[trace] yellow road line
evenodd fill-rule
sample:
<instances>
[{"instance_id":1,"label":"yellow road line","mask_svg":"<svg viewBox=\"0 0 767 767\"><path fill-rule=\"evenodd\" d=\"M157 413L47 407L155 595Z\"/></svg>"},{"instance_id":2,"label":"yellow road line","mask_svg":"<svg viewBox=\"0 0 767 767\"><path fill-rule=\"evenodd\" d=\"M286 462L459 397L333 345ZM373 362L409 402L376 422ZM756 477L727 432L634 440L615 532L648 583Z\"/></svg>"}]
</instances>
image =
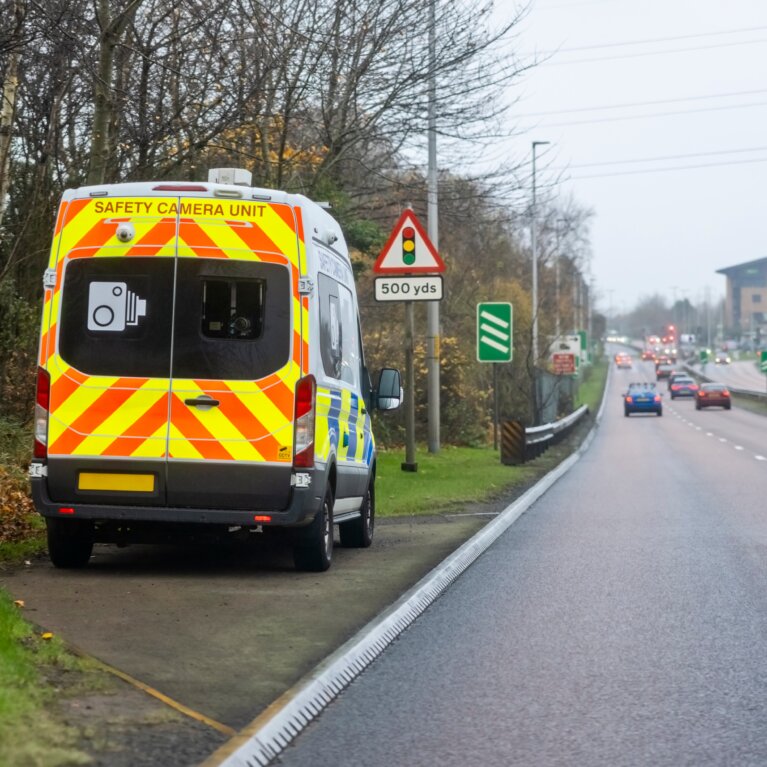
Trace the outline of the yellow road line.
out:
<instances>
[{"instance_id":1,"label":"yellow road line","mask_svg":"<svg viewBox=\"0 0 767 767\"><path fill-rule=\"evenodd\" d=\"M234 736L238 731L188 707L126 673L102 661L59 637L64 645L73 653L91 662L99 668L117 677L148 694L182 714L198 721L230 737Z\"/></svg>"}]
</instances>

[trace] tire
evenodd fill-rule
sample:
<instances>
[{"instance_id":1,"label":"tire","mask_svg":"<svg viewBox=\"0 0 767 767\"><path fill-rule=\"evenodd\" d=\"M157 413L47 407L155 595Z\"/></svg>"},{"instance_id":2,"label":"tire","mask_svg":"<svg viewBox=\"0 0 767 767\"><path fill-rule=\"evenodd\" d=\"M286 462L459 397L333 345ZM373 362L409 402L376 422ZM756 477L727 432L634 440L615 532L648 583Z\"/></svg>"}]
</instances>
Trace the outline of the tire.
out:
<instances>
[{"instance_id":1,"label":"tire","mask_svg":"<svg viewBox=\"0 0 767 767\"><path fill-rule=\"evenodd\" d=\"M339 525L339 531L341 546L348 548L367 548L372 544L375 522L375 505L374 482L372 477L360 510L361 514L359 518L344 523Z\"/></svg>"},{"instance_id":2,"label":"tire","mask_svg":"<svg viewBox=\"0 0 767 767\"><path fill-rule=\"evenodd\" d=\"M656 413L657 416L660 417L663 415L662 409L659 409Z\"/></svg>"},{"instance_id":3,"label":"tire","mask_svg":"<svg viewBox=\"0 0 767 767\"><path fill-rule=\"evenodd\" d=\"M699 412L702 408L702 406L698 403L696 401L696 410L699 410Z\"/></svg>"},{"instance_id":4,"label":"tire","mask_svg":"<svg viewBox=\"0 0 767 767\"><path fill-rule=\"evenodd\" d=\"M294 545L293 555L295 568L299 571L310 572L323 572L329 569L332 561L333 547L333 497L332 490L328 486L321 508L308 526L297 531L297 539Z\"/></svg>"},{"instance_id":5,"label":"tire","mask_svg":"<svg viewBox=\"0 0 767 767\"><path fill-rule=\"evenodd\" d=\"M91 520L48 518L46 520L49 558L55 567L65 569L83 568L87 565L91 556L94 543L94 526Z\"/></svg>"},{"instance_id":6,"label":"tire","mask_svg":"<svg viewBox=\"0 0 767 767\"><path fill-rule=\"evenodd\" d=\"M731 404L727 404L726 406L725 404L725 409L728 410L732 409L731 408Z\"/></svg>"},{"instance_id":7,"label":"tire","mask_svg":"<svg viewBox=\"0 0 767 767\"><path fill-rule=\"evenodd\" d=\"M624 409L624 415L625 417L629 417L630 413L628 409Z\"/></svg>"}]
</instances>

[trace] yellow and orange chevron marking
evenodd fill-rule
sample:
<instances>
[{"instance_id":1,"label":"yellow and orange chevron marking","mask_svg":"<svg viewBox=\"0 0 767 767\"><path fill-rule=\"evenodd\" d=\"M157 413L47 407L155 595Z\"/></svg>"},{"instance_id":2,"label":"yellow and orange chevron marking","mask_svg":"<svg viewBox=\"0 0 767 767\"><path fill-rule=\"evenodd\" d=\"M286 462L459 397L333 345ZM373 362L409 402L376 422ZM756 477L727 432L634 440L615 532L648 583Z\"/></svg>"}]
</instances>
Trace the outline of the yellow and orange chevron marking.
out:
<instances>
[{"instance_id":1,"label":"yellow and orange chevron marking","mask_svg":"<svg viewBox=\"0 0 767 767\"><path fill-rule=\"evenodd\" d=\"M299 297L298 283L305 257L303 225L299 209L282 204L217 199L161 197L122 198L108 197L76 199L60 205L48 268L56 272L56 287L45 290L39 361L51 374L49 455L232 460L288 462L292 459L294 382L308 369L308 299ZM73 259L105 257L225 258L286 264L290 267L293 298L292 356L281 369L259 381L201 381L92 376L71 367L59 356L56 343L65 265ZM219 407L202 409L185 404L185 400L205 394L219 401ZM136 233L131 242L123 243L115 237L118 224L129 221Z\"/></svg>"}]
</instances>

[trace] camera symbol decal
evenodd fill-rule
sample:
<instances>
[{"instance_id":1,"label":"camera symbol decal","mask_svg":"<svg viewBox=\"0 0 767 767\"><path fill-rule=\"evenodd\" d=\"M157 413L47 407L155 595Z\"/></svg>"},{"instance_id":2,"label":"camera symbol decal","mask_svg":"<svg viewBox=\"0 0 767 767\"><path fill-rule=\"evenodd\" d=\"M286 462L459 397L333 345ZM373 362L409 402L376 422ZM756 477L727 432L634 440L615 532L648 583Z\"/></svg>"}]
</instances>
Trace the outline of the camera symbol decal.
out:
<instances>
[{"instance_id":1,"label":"camera symbol decal","mask_svg":"<svg viewBox=\"0 0 767 767\"><path fill-rule=\"evenodd\" d=\"M129 291L126 282L92 282L89 287L88 319L87 328L92 331L113 332L120 332L125 330L126 326L134 326L138 325L139 318L146 316L146 300L138 297L136 293Z\"/></svg>"}]
</instances>

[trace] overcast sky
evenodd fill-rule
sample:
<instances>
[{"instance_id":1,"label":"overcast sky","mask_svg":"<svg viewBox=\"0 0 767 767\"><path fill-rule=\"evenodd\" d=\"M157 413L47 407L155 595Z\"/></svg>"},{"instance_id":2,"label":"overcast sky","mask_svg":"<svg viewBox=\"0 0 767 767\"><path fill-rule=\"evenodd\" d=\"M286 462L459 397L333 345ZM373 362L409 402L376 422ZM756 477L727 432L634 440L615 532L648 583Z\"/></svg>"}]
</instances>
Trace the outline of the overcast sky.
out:
<instances>
[{"instance_id":1,"label":"overcast sky","mask_svg":"<svg viewBox=\"0 0 767 767\"><path fill-rule=\"evenodd\" d=\"M707 287L713 301L724 295L725 278L716 269L767 256L767 0L535 0L519 29L517 46L524 55L556 51L548 60L516 82L514 115L521 132L512 144L516 157L530 156L532 141L551 141L550 147L538 147L537 187L549 186L565 167L564 179L550 192L573 198L594 211L591 234L593 252L592 271L600 310L617 313L629 310L642 298L659 292L670 301L687 296L694 304L703 301Z\"/></svg>"}]
</instances>

